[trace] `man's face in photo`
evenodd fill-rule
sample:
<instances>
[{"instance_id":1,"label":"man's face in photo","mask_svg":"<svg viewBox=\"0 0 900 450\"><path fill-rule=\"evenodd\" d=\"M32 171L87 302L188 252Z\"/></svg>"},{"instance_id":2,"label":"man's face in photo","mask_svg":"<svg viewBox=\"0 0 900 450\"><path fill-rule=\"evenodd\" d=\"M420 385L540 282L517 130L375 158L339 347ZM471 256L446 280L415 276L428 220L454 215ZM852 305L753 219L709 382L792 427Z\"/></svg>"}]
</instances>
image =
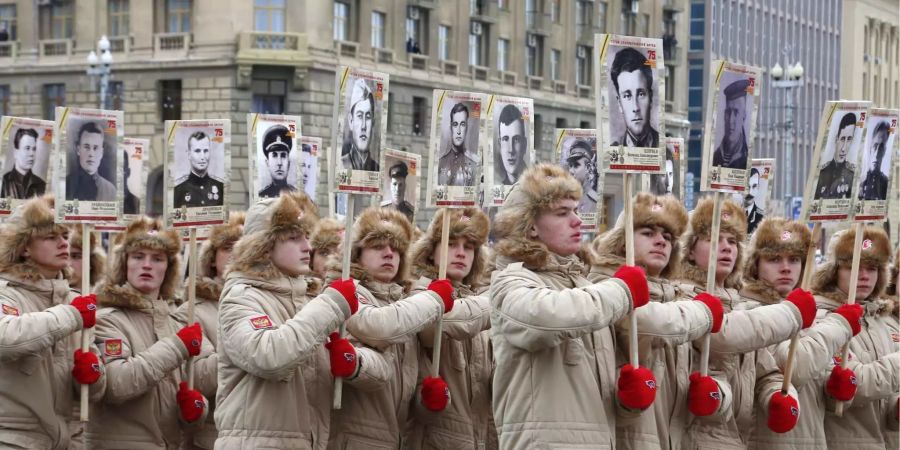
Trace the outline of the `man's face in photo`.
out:
<instances>
[{"instance_id":1,"label":"man's face in photo","mask_svg":"<svg viewBox=\"0 0 900 450\"><path fill-rule=\"evenodd\" d=\"M729 100L726 100L725 115L725 142L731 145L737 144L741 142L741 137L743 136L745 115L746 101L744 96Z\"/></svg>"},{"instance_id":2,"label":"man's face in photo","mask_svg":"<svg viewBox=\"0 0 900 450\"><path fill-rule=\"evenodd\" d=\"M392 177L390 187L392 198L393 204L398 205L405 201L406 187L406 181L405 177L401 177Z\"/></svg>"},{"instance_id":3,"label":"man's face in photo","mask_svg":"<svg viewBox=\"0 0 900 450\"><path fill-rule=\"evenodd\" d=\"M102 134L84 131L80 137L78 146L76 152L79 158L79 163L82 169L90 175L94 175L98 170L103 157L103 143L104 139Z\"/></svg>"},{"instance_id":4,"label":"man's face in photo","mask_svg":"<svg viewBox=\"0 0 900 450\"><path fill-rule=\"evenodd\" d=\"M650 106L651 94L649 80L646 79L639 69L631 72L624 72L620 73L617 80L618 84L618 90L617 97L621 111L625 120L625 123L630 133L636 136L642 135L649 124Z\"/></svg>"},{"instance_id":5,"label":"man's face in photo","mask_svg":"<svg viewBox=\"0 0 900 450\"><path fill-rule=\"evenodd\" d=\"M36 146L37 140L32 136L23 134L20 138L18 147L14 149L15 168L21 173L24 174L33 168L36 157L37 148ZM101 143L102 141L102 134L101 136Z\"/></svg>"},{"instance_id":6,"label":"man's face in photo","mask_svg":"<svg viewBox=\"0 0 900 450\"><path fill-rule=\"evenodd\" d=\"M754 173L749 179L747 192L744 198L744 207L750 207L755 201L755 200L759 194L759 185L760 177L758 173Z\"/></svg>"},{"instance_id":7,"label":"man's face in photo","mask_svg":"<svg viewBox=\"0 0 900 450\"><path fill-rule=\"evenodd\" d=\"M354 146L361 151L368 151L371 137L372 137L373 113L372 101L368 100L358 102L353 108L350 123L351 135Z\"/></svg>"},{"instance_id":8,"label":"man's face in photo","mask_svg":"<svg viewBox=\"0 0 900 450\"><path fill-rule=\"evenodd\" d=\"M188 157L191 165L192 171L199 175L204 175L208 169L210 157L210 139L208 137L200 139L191 138L189 141Z\"/></svg>"},{"instance_id":9,"label":"man's face in photo","mask_svg":"<svg viewBox=\"0 0 900 450\"><path fill-rule=\"evenodd\" d=\"M869 170L879 170L885 153L884 149L888 134L887 132L878 132L874 134L869 156L870 164Z\"/></svg>"},{"instance_id":10,"label":"man's face in photo","mask_svg":"<svg viewBox=\"0 0 900 450\"><path fill-rule=\"evenodd\" d=\"M290 167L289 152L285 150L276 150L269 152L267 158L267 163L269 171L274 181L284 181L286 178Z\"/></svg>"},{"instance_id":11,"label":"man's face in photo","mask_svg":"<svg viewBox=\"0 0 900 450\"><path fill-rule=\"evenodd\" d=\"M303 152L302 155L301 166L300 166L303 185L307 186L309 181L310 171L313 170L312 165L312 155L308 152Z\"/></svg>"},{"instance_id":12,"label":"man's face in photo","mask_svg":"<svg viewBox=\"0 0 900 450\"><path fill-rule=\"evenodd\" d=\"M673 193L674 177L674 162L670 159L666 159L666 193Z\"/></svg>"},{"instance_id":13,"label":"man's face in photo","mask_svg":"<svg viewBox=\"0 0 900 450\"><path fill-rule=\"evenodd\" d=\"M838 163L843 163L846 159L853 140L853 136L855 129L855 127L852 123L839 130L834 155L834 161Z\"/></svg>"},{"instance_id":14,"label":"man's face in photo","mask_svg":"<svg viewBox=\"0 0 900 450\"><path fill-rule=\"evenodd\" d=\"M458 111L451 116L450 131L451 131L452 145L457 148L463 148L467 131L467 125L468 113L464 111Z\"/></svg>"},{"instance_id":15,"label":"man's face in photo","mask_svg":"<svg viewBox=\"0 0 900 450\"><path fill-rule=\"evenodd\" d=\"M508 176L512 178L517 168L523 159L526 147L527 147L525 138L524 125L522 120L516 120L507 125L502 123L499 124L499 139L501 156L504 168Z\"/></svg>"}]
</instances>

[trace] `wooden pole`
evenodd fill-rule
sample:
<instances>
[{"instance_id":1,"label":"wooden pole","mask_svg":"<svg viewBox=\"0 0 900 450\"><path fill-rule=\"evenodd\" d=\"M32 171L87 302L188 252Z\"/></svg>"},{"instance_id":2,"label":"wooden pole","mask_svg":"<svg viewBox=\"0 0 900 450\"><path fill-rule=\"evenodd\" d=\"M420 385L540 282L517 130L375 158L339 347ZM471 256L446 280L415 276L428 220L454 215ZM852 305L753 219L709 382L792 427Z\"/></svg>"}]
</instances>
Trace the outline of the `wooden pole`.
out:
<instances>
[{"instance_id":1,"label":"wooden pole","mask_svg":"<svg viewBox=\"0 0 900 450\"><path fill-rule=\"evenodd\" d=\"M351 243L350 241L353 222L354 206L354 194L347 194L347 209L345 215L345 227L342 251L343 256L342 261L342 273L341 278L345 280L350 278L351 252ZM335 377L333 396L333 409L337 410L341 409L342 399L342 392L343 378ZM346 325L344 321L340 326L339 333L342 338L346 332Z\"/></svg>"},{"instance_id":2,"label":"wooden pole","mask_svg":"<svg viewBox=\"0 0 900 450\"><path fill-rule=\"evenodd\" d=\"M630 173L623 173L624 197L625 201L624 206L625 251L625 264L631 266L635 266L634 245L633 204L633 181ZM636 312L633 309L629 316L630 325L629 336L629 349L630 363L633 368L637 368L639 364L637 324Z\"/></svg>"},{"instance_id":3,"label":"wooden pole","mask_svg":"<svg viewBox=\"0 0 900 450\"><path fill-rule=\"evenodd\" d=\"M791 338L788 357L784 371L782 390L782 395L787 395L790 388L793 372L796 348L799 337L799 332ZM808 249L805 262L803 278L801 282L801 289L808 291L810 288L812 274L815 270L815 256L816 246L814 245ZM816 222L812 230L813 242L815 242L820 233L821 227L821 222Z\"/></svg>"},{"instance_id":4,"label":"wooden pole","mask_svg":"<svg viewBox=\"0 0 900 450\"><path fill-rule=\"evenodd\" d=\"M720 231L721 221L722 193L718 192L714 192L714 204L712 222L712 228L710 234L710 239L709 254L707 268L707 276L706 291L712 295L716 295L716 273L718 254L718 244ZM708 376L710 338L711 336L708 332L704 337L701 349L701 365L700 370L701 376Z\"/></svg>"},{"instance_id":5,"label":"wooden pole","mask_svg":"<svg viewBox=\"0 0 900 450\"><path fill-rule=\"evenodd\" d=\"M196 228L190 228L189 253L188 297L187 316L187 325L190 326L195 322L195 309L197 265L198 260L197 253L197 232ZM194 356L189 356L187 361L188 389L194 389Z\"/></svg>"},{"instance_id":6,"label":"wooden pole","mask_svg":"<svg viewBox=\"0 0 900 450\"><path fill-rule=\"evenodd\" d=\"M89 295L91 290L90 279L90 234L91 228L89 224L82 224L81 230L82 234L82 251L81 296ZM80 420L86 423L89 419L89 385L82 384L80 387ZM91 329L82 329L81 336L81 350L86 353L90 351L89 346L92 339Z\"/></svg>"},{"instance_id":7,"label":"wooden pole","mask_svg":"<svg viewBox=\"0 0 900 450\"><path fill-rule=\"evenodd\" d=\"M441 243L440 241L441 255L438 276L439 279L446 279L446 274L449 256L448 254L450 221L451 209L447 208L444 211L442 226ZM432 370L432 376L435 377L439 376L440 357L441 353L442 327L442 313L437 319L433 341Z\"/></svg>"},{"instance_id":8,"label":"wooden pole","mask_svg":"<svg viewBox=\"0 0 900 450\"><path fill-rule=\"evenodd\" d=\"M864 224L858 221L855 225L854 245L852 258L850 280L847 304L855 304L856 300L856 292L858 281L858 277L861 254L861 249L864 231ZM849 352L849 342L842 347L841 354L841 360L840 364L841 368L846 368ZM835 407L835 414L841 418L844 408L844 402L837 401Z\"/></svg>"}]
</instances>

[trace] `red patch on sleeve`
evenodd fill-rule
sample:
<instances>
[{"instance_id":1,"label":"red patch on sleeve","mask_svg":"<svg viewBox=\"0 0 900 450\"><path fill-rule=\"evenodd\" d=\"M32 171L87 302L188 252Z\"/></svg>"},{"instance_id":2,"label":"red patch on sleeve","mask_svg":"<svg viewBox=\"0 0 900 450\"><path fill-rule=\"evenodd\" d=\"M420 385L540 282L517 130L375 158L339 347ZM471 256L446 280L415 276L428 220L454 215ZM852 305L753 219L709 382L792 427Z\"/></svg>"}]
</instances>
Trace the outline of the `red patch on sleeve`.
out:
<instances>
[{"instance_id":1,"label":"red patch on sleeve","mask_svg":"<svg viewBox=\"0 0 900 450\"><path fill-rule=\"evenodd\" d=\"M108 356L122 356L122 339L108 339L104 341L104 354Z\"/></svg>"},{"instance_id":2,"label":"red patch on sleeve","mask_svg":"<svg viewBox=\"0 0 900 450\"><path fill-rule=\"evenodd\" d=\"M263 315L249 319L251 326L255 329L262 329L273 328L273 323L267 315Z\"/></svg>"},{"instance_id":3,"label":"red patch on sleeve","mask_svg":"<svg viewBox=\"0 0 900 450\"><path fill-rule=\"evenodd\" d=\"M2 311L4 315L11 315L20 316L19 311L17 308L4 304L2 304Z\"/></svg>"}]
</instances>

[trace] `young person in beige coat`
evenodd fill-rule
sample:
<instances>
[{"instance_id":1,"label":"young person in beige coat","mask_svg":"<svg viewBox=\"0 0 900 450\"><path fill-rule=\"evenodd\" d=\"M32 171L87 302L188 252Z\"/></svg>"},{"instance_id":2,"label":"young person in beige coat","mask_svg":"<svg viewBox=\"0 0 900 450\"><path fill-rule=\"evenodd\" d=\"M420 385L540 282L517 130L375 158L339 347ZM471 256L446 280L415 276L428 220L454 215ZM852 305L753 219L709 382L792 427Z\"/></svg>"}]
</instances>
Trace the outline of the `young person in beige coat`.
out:
<instances>
[{"instance_id":1,"label":"young person in beige coat","mask_svg":"<svg viewBox=\"0 0 900 450\"><path fill-rule=\"evenodd\" d=\"M70 270L67 276L70 287L74 290L81 292L82 272L82 255L83 251L82 246L83 242L80 224L72 227L69 238L70 256ZM92 233L90 239L89 258L90 270L89 277L91 285L91 292L95 292L95 288L101 284L107 268L107 260L106 255L102 247L98 241L98 236Z\"/></svg>"},{"instance_id":2,"label":"young person in beige coat","mask_svg":"<svg viewBox=\"0 0 900 450\"><path fill-rule=\"evenodd\" d=\"M68 428L81 384L90 384L90 400L97 400L105 391L106 379L94 346L85 354L80 349L81 331L94 326L96 303L93 297L78 297L70 289L65 276L69 262L68 228L54 223L53 200L47 197L40 197L28 201L0 226L0 447L15 449L62 449L79 444L70 440L70 435L81 427Z\"/></svg>"},{"instance_id":3,"label":"young person in beige coat","mask_svg":"<svg viewBox=\"0 0 900 450\"><path fill-rule=\"evenodd\" d=\"M324 344L328 336L357 310L357 300L352 280L337 281L313 299L308 295L305 275L309 272L309 233L312 227L312 219L291 196L284 194L280 197L261 200L247 210L242 236L234 246L219 304L218 354L219 366L215 419L218 434L215 449L275 448L324 449L329 439L334 365ZM347 383L370 381L371 372L379 367L369 355L348 349L340 357L349 371Z\"/></svg>"},{"instance_id":4,"label":"young person in beige coat","mask_svg":"<svg viewBox=\"0 0 900 450\"><path fill-rule=\"evenodd\" d=\"M693 415L682 445L688 448L745 449L754 421L753 413L757 368L756 351L788 339L805 325L811 324L815 314L815 304L812 298L804 296L777 304L761 306L744 302L739 293L747 228L746 216L739 205L727 199L722 201L720 232L716 257L715 292L709 293L721 299L725 312L721 331L710 336L709 377L699 376L701 351L695 352L694 371L690 377L689 408ZM700 201L692 214L689 229L682 238L681 288L691 296L706 291L707 266L710 256L710 241L714 204L713 199L707 198ZM696 350L701 348L702 339L694 342Z\"/></svg>"},{"instance_id":5,"label":"young person in beige coat","mask_svg":"<svg viewBox=\"0 0 900 450\"><path fill-rule=\"evenodd\" d=\"M440 377L426 378L417 394L419 358L423 356L417 333L453 307L453 288L448 280L433 280L423 292L410 294L408 249L414 230L403 213L392 209L370 207L361 212L353 227L350 274L358 282L356 287L360 302L359 313L347 321L347 330L355 346L375 350L387 364L387 383L380 386L346 383L343 390L343 407L332 415L332 435L328 448L346 450L381 448L405 448L410 437L412 401L419 402L432 411L442 411L450 399L447 385ZM341 260L334 256L328 263L329 278L340 276Z\"/></svg>"},{"instance_id":6,"label":"young person in beige coat","mask_svg":"<svg viewBox=\"0 0 900 450\"><path fill-rule=\"evenodd\" d=\"M203 345L202 331L198 323L184 328L171 317L173 291L178 281L178 256L182 240L177 232L165 229L161 221L142 216L129 224L111 255L112 263L104 283L97 291L98 304L103 308L98 311L95 340L102 353L107 369L107 389L101 401L92 404L91 417L87 430L89 447L95 449L121 448L142 449L179 449L183 443L182 427L202 422L206 409L206 401L199 391L206 390L202 383L215 368L206 357L214 351L209 344ZM196 362L197 389L188 389L183 364L190 356L200 356Z\"/></svg>"},{"instance_id":7,"label":"young person in beige coat","mask_svg":"<svg viewBox=\"0 0 900 450\"><path fill-rule=\"evenodd\" d=\"M490 288L492 341L496 363L493 385L493 408L501 449L568 448L613 448L615 444L616 374L614 323L636 308L649 302L648 285L642 269L625 265L608 280L593 284L585 277L588 269L582 249L582 223L576 211L582 194L580 183L559 166L540 164L528 169L509 192L494 221L496 266Z\"/></svg>"},{"instance_id":8,"label":"young person in beige coat","mask_svg":"<svg viewBox=\"0 0 900 450\"><path fill-rule=\"evenodd\" d=\"M410 444L412 448L458 450L488 450L497 448L497 438L491 408L491 380L493 373L493 362L490 338L490 304L486 294L479 295L486 287L482 275L485 264L484 246L490 227L487 215L478 209L470 207L462 209L438 209L424 235L412 247L410 253L413 273L419 277L413 284L412 293L423 292L438 276L440 258L443 253L440 249L442 224L445 215L450 214L450 230L447 261L447 277L454 287L454 309L443 317L439 374L449 387L453 400L444 411L432 412L423 406L414 410L415 425ZM428 354L420 360L420 378L430 377L432 371L434 328L432 324L419 333L419 341Z\"/></svg>"},{"instance_id":9,"label":"young person in beige coat","mask_svg":"<svg viewBox=\"0 0 900 450\"><path fill-rule=\"evenodd\" d=\"M888 264L891 249L887 235L881 228L869 226L864 229L855 301L863 307L864 313L859 325L859 333L850 341L848 362L845 369L839 369L840 352L836 352L825 386L826 392L825 436L829 448L863 450L885 448L888 439L885 435L885 420L892 405L900 388L900 352L892 338L889 323L892 305L881 297L889 277ZM828 261L820 266L814 275L813 289L819 309L834 311L846 302L849 289L855 229L836 232L829 243ZM837 417L834 413L834 399L846 400L842 417Z\"/></svg>"},{"instance_id":10,"label":"young person in beige coat","mask_svg":"<svg viewBox=\"0 0 900 450\"><path fill-rule=\"evenodd\" d=\"M682 293L671 281L680 265L679 239L687 227L688 215L680 201L673 197L639 193L633 200L633 219L635 262L647 272L651 303L635 312L637 316L640 365L653 371L657 384L657 396L650 410L642 413L624 407L619 408L616 420L616 448L652 449L656 448L669 449L679 447L688 422L687 395L693 349L691 342L712 331L716 333L722 321L723 309L720 301L712 296L700 295L693 301L676 301L693 298ZM594 283L610 278L625 261L625 240L624 215L620 215L613 229L597 237L592 244L595 261L587 278ZM620 367L628 361L630 321L623 320L616 324L617 350Z\"/></svg>"}]
</instances>

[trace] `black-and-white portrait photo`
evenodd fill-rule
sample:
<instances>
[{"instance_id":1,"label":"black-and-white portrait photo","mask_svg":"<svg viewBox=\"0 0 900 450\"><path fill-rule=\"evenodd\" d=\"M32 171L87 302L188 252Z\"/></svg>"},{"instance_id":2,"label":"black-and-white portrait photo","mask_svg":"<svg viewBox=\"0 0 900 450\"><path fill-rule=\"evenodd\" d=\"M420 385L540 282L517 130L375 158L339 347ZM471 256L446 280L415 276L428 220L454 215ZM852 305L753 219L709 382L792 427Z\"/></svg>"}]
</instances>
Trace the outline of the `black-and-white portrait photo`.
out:
<instances>
[{"instance_id":1,"label":"black-and-white portrait photo","mask_svg":"<svg viewBox=\"0 0 900 450\"><path fill-rule=\"evenodd\" d=\"M659 101L658 84L654 77L654 70L648 63L647 49L610 45L607 55L609 71L608 93L610 104L609 111L611 146L637 147L642 148L659 147Z\"/></svg>"},{"instance_id":2,"label":"black-and-white portrait photo","mask_svg":"<svg viewBox=\"0 0 900 450\"><path fill-rule=\"evenodd\" d=\"M870 116L869 120L866 124L867 129L862 167L862 177L859 188L859 200L887 200L889 184L889 173L891 165L891 154L888 150L891 146L890 121Z\"/></svg>"},{"instance_id":3,"label":"black-and-white portrait photo","mask_svg":"<svg viewBox=\"0 0 900 450\"><path fill-rule=\"evenodd\" d=\"M372 171L380 171L380 141L377 135L378 121L375 94L377 87L377 82L360 78L350 80L350 87L347 91L344 112L345 123L341 153L341 162L344 169Z\"/></svg>"},{"instance_id":4,"label":"black-and-white portrait photo","mask_svg":"<svg viewBox=\"0 0 900 450\"><path fill-rule=\"evenodd\" d=\"M676 169L677 163L675 157L673 145L666 145L665 173L659 174L650 174L650 190L655 195L660 195L673 194L673 190L676 183L676 175L678 172Z\"/></svg>"},{"instance_id":5,"label":"black-and-white portrait photo","mask_svg":"<svg viewBox=\"0 0 900 450\"><path fill-rule=\"evenodd\" d=\"M224 191L225 151L223 143L212 141L215 131L210 127L193 127L183 126L178 128L175 134L174 167L172 168L175 181L173 204L175 208L188 207L220 206L224 204Z\"/></svg>"},{"instance_id":6,"label":"black-and-white portrait photo","mask_svg":"<svg viewBox=\"0 0 900 450\"><path fill-rule=\"evenodd\" d=\"M149 156L149 140L143 139L137 139L125 138L122 147L124 191L123 206L123 213L127 215L134 215L141 214L141 209L146 190L146 179L147 171L145 165Z\"/></svg>"},{"instance_id":7,"label":"black-and-white portrait photo","mask_svg":"<svg viewBox=\"0 0 900 450\"><path fill-rule=\"evenodd\" d=\"M381 206L395 209L404 214L412 224L414 223L415 209L415 199L417 194L418 184L415 176L411 176L408 162L396 158L386 157L385 164L389 166L387 179L382 191L386 193Z\"/></svg>"},{"instance_id":8,"label":"black-and-white portrait photo","mask_svg":"<svg viewBox=\"0 0 900 450\"><path fill-rule=\"evenodd\" d=\"M765 206L766 194L768 187L768 181L763 179L762 175L757 167L751 167L747 188L743 198L743 207L746 214L748 226L748 234L752 234L765 216Z\"/></svg>"},{"instance_id":9,"label":"black-and-white portrait photo","mask_svg":"<svg viewBox=\"0 0 900 450\"><path fill-rule=\"evenodd\" d=\"M480 103L472 102L451 102L444 103L444 110L441 115L441 136L439 148L438 169L438 185L449 186L475 186L478 181L477 175L480 162L478 156L478 142L480 131L480 121L472 118L473 109L477 107L480 112Z\"/></svg>"},{"instance_id":10,"label":"black-and-white portrait photo","mask_svg":"<svg viewBox=\"0 0 900 450\"><path fill-rule=\"evenodd\" d=\"M715 136L715 148L712 165L718 167L747 170L749 161L749 151L748 140L753 110L753 96L748 89L752 85L747 75L724 71L720 83Z\"/></svg>"},{"instance_id":11,"label":"black-and-white portrait photo","mask_svg":"<svg viewBox=\"0 0 900 450\"><path fill-rule=\"evenodd\" d=\"M0 188L0 197L14 199L27 199L44 194L47 189L48 171L51 146L50 139L45 137L47 132L52 133L52 128L48 129L30 126L14 126L10 131L6 149L5 161L3 166L6 170L2 177L2 188Z\"/></svg>"},{"instance_id":12,"label":"black-and-white portrait photo","mask_svg":"<svg viewBox=\"0 0 900 450\"><path fill-rule=\"evenodd\" d=\"M137 166L142 163L139 161L132 161L127 152L123 150L122 155L124 164L123 166L125 183L124 188L123 209L123 213L133 215L139 214L140 208L140 200L132 191L129 184L131 184L132 176L140 173L140 169L136 167L134 173L132 170L132 165Z\"/></svg>"},{"instance_id":13,"label":"black-and-white portrait photo","mask_svg":"<svg viewBox=\"0 0 900 450\"><path fill-rule=\"evenodd\" d=\"M817 184L813 196L813 200L826 199L848 199L851 195L856 169L858 150L853 144L856 132L857 114L850 112L842 114L835 114L829 127L827 143L821 157Z\"/></svg>"},{"instance_id":14,"label":"black-and-white portrait photo","mask_svg":"<svg viewBox=\"0 0 900 450\"><path fill-rule=\"evenodd\" d=\"M318 144L307 143L303 143L301 147L300 162L300 180L304 190L310 198L316 198L316 189L318 181Z\"/></svg>"},{"instance_id":15,"label":"black-and-white portrait photo","mask_svg":"<svg viewBox=\"0 0 900 450\"><path fill-rule=\"evenodd\" d=\"M66 123L66 130L70 146L67 150L66 200L93 201L116 202L116 172L118 160L117 136L113 133L106 133L105 128L107 124L102 121L73 118Z\"/></svg>"},{"instance_id":16,"label":"black-and-white portrait photo","mask_svg":"<svg viewBox=\"0 0 900 450\"><path fill-rule=\"evenodd\" d=\"M596 212L599 199L598 188L599 176L597 166L596 139L570 138L563 145L560 157L560 165L564 168L581 184L583 193L578 208L578 212Z\"/></svg>"},{"instance_id":17,"label":"black-and-white portrait photo","mask_svg":"<svg viewBox=\"0 0 900 450\"><path fill-rule=\"evenodd\" d=\"M520 108L512 104L507 104L499 109L499 115L495 110L494 131L494 153L493 157L494 179L494 185L513 185L525 170L529 162L529 149L527 124Z\"/></svg>"},{"instance_id":18,"label":"black-and-white portrait photo","mask_svg":"<svg viewBox=\"0 0 900 450\"><path fill-rule=\"evenodd\" d=\"M259 143L258 150L257 178L260 189L258 193L259 198L268 198L277 197L284 191L296 191L297 167L291 162L294 154L294 137L286 125L278 124L266 127L258 136Z\"/></svg>"}]
</instances>

